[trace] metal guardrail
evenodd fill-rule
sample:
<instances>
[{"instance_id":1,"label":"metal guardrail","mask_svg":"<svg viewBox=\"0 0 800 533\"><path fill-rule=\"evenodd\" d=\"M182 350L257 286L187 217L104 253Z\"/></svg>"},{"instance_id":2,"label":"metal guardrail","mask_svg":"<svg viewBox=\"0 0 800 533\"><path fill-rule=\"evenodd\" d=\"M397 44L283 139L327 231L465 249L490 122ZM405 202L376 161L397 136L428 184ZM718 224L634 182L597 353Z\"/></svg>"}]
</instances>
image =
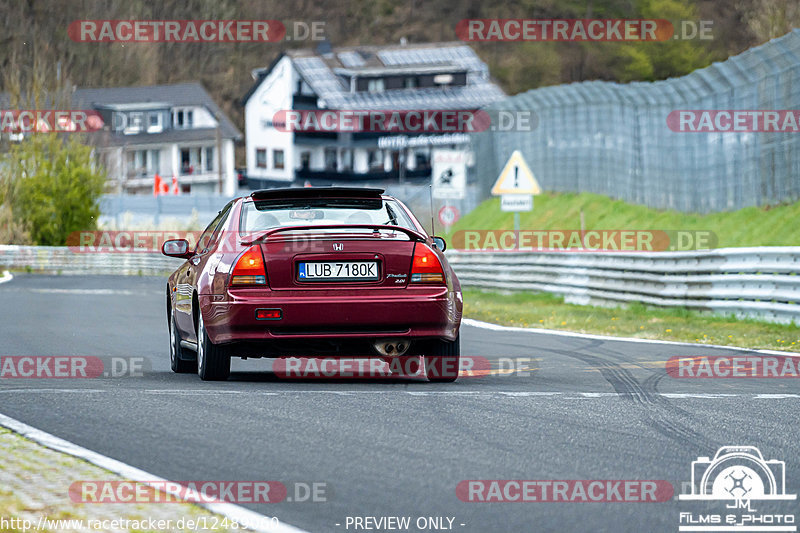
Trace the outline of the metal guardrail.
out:
<instances>
[{"instance_id":1,"label":"metal guardrail","mask_svg":"<svg viewBox=\"0 0 800 533\"><path fill-rule=\"evenodd\" d=\"M757 248L733 248L704 251L679 252L469 252L450 250L447 255L464 287L505 291L547 292L564 295L567 302L585 305L618 305L636 302L662 307L680 307L786 323L800 322L800 247L761 247ZM181 261L154 253L77 253L65 247L45 247L0 245L0 268L72 274L166 275L178 267Z\"/></svg>"},{"instance_id":2,"label":"metal guardrail","mask_svg":"<svg viewBox=\"0 0 800 533\"><path fill-rule=\"evenodd\" d=\"M31 270L31 271L64 274L152 275L161 275L171 273L180 265L182 260L167 257L157 253L84 253L74 252L65 247L0 245L0 269Z\"/></svg>"},{"instance_id":3,"label":"metal guardrail","mask_svg":"<svg viewBox=\"0 0 800 533\"><path fill-rule=\"evenodd\" d=\"M733 248L686 252L474 252L448 251L447 255L464 287L508 291L546 292L564 295L567 302L581 304L618 305L636 302L662 307L678 307L785 323L800 322L800 247L760 247L756 248Z\"/></svg>"}]
</instances>

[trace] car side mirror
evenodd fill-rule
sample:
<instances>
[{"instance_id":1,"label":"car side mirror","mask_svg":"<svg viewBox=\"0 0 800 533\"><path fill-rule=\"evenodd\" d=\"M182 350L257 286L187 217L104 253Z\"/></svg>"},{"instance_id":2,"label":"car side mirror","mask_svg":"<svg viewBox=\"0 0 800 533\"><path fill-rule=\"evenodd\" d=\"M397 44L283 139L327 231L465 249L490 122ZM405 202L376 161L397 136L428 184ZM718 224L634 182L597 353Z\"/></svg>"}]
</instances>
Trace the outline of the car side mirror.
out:
<instances>
[{"instance_id":1,"label":"car side mirror","mask_svg":"<svg viewBox=\"0 0 800 533\"><path fill-rule=\"evenodd\" d=\"M189 242L185 239L166 240L162 246L162 253L166 256L187 259L195 255L190 251Z\"/></svg>"},{"instance_id":2,"label":"car side mirror","mask_svg":"<svg viewBox=\"0 0 800 533\"><path fill-rule=\"evenodd\" d=\"M434 236L433 238L433 242L436 247L437 248L442 251L442 252L446 250L447 244L446 246L446 242L442 237Z\"/></svg>"}]
</instances>

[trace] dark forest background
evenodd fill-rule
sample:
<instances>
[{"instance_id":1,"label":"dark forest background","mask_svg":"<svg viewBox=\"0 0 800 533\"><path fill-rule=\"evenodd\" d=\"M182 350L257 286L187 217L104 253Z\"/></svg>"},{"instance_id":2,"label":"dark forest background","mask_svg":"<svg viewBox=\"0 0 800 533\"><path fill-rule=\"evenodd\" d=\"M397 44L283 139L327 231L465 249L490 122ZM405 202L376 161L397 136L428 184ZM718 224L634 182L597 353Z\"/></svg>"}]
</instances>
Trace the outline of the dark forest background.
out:
<instances>
[{"instance_id":1,"label":"dark forest background","mask_svg":"<svg viewBox=\"0 0 800 533\"><path fill-rule=\"evenodd\" d=\"M682 75L783 34L800 24L800 1L787 0L505 0L496 3L483 0L298 0L294 1L170 0L151 2L140 0L0 0L0 89L26 100L26 96L52 92L55 88L124 86L200 80L241 128L244 120L238 102L251 84L251 69L268 65L285 48L317 46L313 41L264 44L228 44L168 43L157 44L75 43L66 35L69 24L78 19L278 19L290 27L291 21L324 21L325 35L333 46L398 43L402 37L413 42L457 40L454 25L463 18L664 18L670 20L713 20L713 39L646 43L473 43L474 50L489 64L492 75L509 95L540 86L594 79L620 81L653 80Z\"/></svg>"}]
</instances>

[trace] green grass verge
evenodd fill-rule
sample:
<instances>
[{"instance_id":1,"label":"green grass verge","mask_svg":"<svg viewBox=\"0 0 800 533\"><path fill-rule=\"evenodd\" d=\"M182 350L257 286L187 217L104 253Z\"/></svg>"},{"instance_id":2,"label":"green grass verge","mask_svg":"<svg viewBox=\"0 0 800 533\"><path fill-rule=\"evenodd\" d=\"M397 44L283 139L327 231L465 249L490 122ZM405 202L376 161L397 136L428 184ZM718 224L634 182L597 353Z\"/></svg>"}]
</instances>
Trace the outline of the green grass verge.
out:
<instances>
[{"instance_id":1,"label":"green grass verge","mask_svg":"<svg viewBox=\"0 0 800 533\"><path fill-rule=\"evenodd\" d=\"M742 320L730 317L712 315L681 309L657 309L638 304L625 308L613 308L586 306L565 303L562 297L549 294L522 293L504 294L464 289L464 316L470 318L503 325L561 330L588 333L698 343L736 346L759 349L771 349L800 352L800 330L797 326L768 323L754 320Z\"/></svg>"},{"instance_id":2,"label":"green grass verge","mask_svg":"<svg viewBox=\"0 0 800 533\"><path fill-rule=\"evenodd\" d=\"M520 214L520 229L551 230L580 230L580 213L583 212L586 230L663 230L712 231L717 235L717 247L770 246L800 246L800 233L796 229L800 221L800 202L772 207L754 207L728 212L700 215L657 210L590 193L572 194L547 193L534 197L534 211ZM470 230L513 229L513 214L500 211L500 198L493 198L484 202L454 225L446 236L450 237L456 230Z\"/></svg>"}]
</instances>

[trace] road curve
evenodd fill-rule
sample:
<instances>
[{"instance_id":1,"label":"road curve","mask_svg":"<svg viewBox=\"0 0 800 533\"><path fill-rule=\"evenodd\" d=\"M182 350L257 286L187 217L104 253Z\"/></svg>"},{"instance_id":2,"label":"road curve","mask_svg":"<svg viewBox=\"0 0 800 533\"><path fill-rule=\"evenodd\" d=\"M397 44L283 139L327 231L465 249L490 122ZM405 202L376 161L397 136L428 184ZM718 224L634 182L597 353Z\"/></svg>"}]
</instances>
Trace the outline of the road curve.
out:
<instances>
[{"instance_id":1,"label":"road curve","mask_svg":"<svg viewBox=\"0 0 800 533\"><path fill-rule=\"evenodd\" d=\"M347 518L369 516L452 517L452 531L472 532L573 531L676 531L687 502L639 503L473 503L460 501L455 492L460 480L525 479L529 480L600 479L667 480L679 491L690 478L691 462L728 444L758 446L767 459L785 460L787 493L800 490L800 450L797 420L800 413L800 387L796 379L677 380L667 375L663 365L670 356L742 354L729 349L640 343L463 327L462 354L488 358L497 369L508 360L522 360L524 371L461 379L453 384L433 384L413 380L287 381L273 375L270 360L234 361L231 380L221 383L201 382L196 375L176 375L169 371L163 278L108 276L44 276L20 274L0 286L0 356L38 355L143 357L150 368L142 377L82 379L0 379L0 413L163 478L178 480L278 480L291 487L293 483L325 483L327 501L246 505L251 509L312 532L354 531Z\"/></svg>"}]
</instances>

